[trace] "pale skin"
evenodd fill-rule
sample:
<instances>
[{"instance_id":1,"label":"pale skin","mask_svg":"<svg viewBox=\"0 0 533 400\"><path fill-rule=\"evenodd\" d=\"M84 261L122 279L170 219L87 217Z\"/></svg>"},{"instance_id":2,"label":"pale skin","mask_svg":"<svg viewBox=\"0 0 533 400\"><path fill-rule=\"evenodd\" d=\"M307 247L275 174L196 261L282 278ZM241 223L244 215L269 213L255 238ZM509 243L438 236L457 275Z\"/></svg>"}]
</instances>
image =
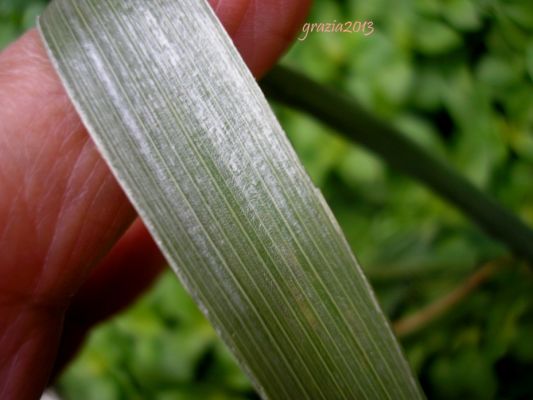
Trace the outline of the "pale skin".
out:
<instances>
[{"instance_id":1,"label":"pale skin","mask_svg":"<svg viewBox=\"0 0 533 400\"><path fill-rule=\"evenodd\" d=\"M37 399L45 387L76 351L86 334L93 325L122 309L149 287L165 265L163 258L87 134L51 66L37 32L32 29L0 54L0 399ZM255 76L260 77L270 68L293 40L308 11L310 0L209 0Z\"/></svg>"}]
</instances>

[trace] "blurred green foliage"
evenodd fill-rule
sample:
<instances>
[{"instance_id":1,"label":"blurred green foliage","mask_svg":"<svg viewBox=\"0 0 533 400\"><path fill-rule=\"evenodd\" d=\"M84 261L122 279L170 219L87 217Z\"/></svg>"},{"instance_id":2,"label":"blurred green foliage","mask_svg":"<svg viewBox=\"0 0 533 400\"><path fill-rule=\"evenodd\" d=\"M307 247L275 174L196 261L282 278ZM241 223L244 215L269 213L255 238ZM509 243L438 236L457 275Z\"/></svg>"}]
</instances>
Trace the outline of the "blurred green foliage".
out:
<instances>
[{"instance_id":1,"label":"blurred green foliage","mask_svg":"<svg viewBox=\"0 0 533 400\"><path fill-rule=\"evenodd\" d=\"M35 25L35 20L45 7L48 1L44 0L0 0L0 50L6 46L26 30Z\"/></svg>"},{"instance_id":2,"label":"blurred green foliage","mask_svg":"<svg viewBox=\"0 0 533 400\"><path fill-rule=\"evenodd\" d=\"M372 0L316 0L308 22L373 20L375 31L372 35L311 33L304 42L298 41L283 61L328 84L355 95L367 108L392 123L431 152L445 159L533 226L533 3L529 0ZM469 223L467 219L423 187L386 166L372 154L336 136L334 131L290 109L274 107L309 174L325 195L376 290L386 313L394 320L415 311L447 293L462 282L480 263L500 256L506 251ZM172 274L166 273L154 289L126 313L99 327L90 338L82 353L61 378L58 387L65 399L243 399L256 397L249 383ZM533 399L533 336L532 275L525 267L513 262L442 318L402 341L407 355L430 399ZM0 0L0 49L30 26L46 2L31 0Z\"/></svg>"}]
</instances>

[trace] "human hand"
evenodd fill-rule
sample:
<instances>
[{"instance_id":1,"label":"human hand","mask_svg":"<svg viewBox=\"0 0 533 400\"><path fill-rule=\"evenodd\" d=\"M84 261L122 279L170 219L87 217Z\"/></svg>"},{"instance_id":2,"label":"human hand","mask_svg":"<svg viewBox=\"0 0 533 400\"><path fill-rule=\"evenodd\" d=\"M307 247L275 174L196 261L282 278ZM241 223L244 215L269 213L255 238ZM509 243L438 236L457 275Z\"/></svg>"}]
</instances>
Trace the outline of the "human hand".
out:
<instances>
[{"instance_id":1,"label":"human hand","mask_svg":"<svg viewBox=\"0 0 533 400\"><path fill-rule=\"evenodd\" d=\"M33 29L0 54L0 399L37 399L54 373L58 371L76 350L91 326L126 306L148 287L162 269L164 260L90 139L51 66L37 32ZM269 69L292 40L309 7L309 0L210 0L212 5L252 71L257 78Z\"/></svg>"}]
</instances>

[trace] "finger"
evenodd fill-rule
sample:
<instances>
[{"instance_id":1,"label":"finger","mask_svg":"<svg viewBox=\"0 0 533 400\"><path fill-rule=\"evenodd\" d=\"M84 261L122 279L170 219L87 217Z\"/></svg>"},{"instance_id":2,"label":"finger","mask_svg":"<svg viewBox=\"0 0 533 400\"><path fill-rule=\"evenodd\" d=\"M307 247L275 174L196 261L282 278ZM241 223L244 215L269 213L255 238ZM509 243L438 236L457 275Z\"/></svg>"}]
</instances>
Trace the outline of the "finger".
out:
<instances>
[{"instance_id":1,"label":"finger","mask_svg":"<svg viewBox=\"0 0 533 400\"><path fill-rule=\"evenodd\" d=\"M36 32L32 31L0 55L0 178L2 188L0 195L0 316L0 398L36 398L47 381L51 363L54 357L64 311L69 300L81 285L91 266L105 254L134 217L134 212L91 142L50 66ZM24 383L30 370L32 385Z\"/></svg>"},{"instance_id":2,"label":"finger","mask_svg":"<svg viewBox=\"0 0 533 400\"><path fill-rule=\"evenodd\" d=\"M33 323L40 331L39 337L48 337L55 332L68 299L79 288L90 268L103 256L133 218L134 212L88 138L46 57L36 33L32 31L0 55L0 136L0 171L3 187L0 197L0 270L4 278L0 284L0 304L3 310L23 306L24 313L3 313L0 336L0 348L9 349L0 360L0 394L30 396L46 379L47 368L39 368L39 363L47 364L47 357L36 357L40 349L53 347L53 341L26 337ZM25 364L24 360L29 360L33 370L38 372L33 377L37 385L17 385L4 378L16 374ZM279 51L267 53L263 63ZM261 34L254 37L255 43L261 43ZM10 323L15 319L25 324ZM221 12L227 7L219 4Z\"/></svg>"},{"instance_id":3,"label":"finger","mask_svg":"<svg viewBox=\"0 0 533 400\"><path fill-rule=\"evenodd\" d=\"M248 4L240 23L235 29L233 36L234 41L238 44L239 51L256 77L260 77L268 71L292 42L309 10L310 0L287 1L283 0L243 0L239 1ZM218 0L218 5L221 9L227 1Z\"/></svg>"},{"instance_id":4,"label":"finger","mask_svg":"<svg viewBox=\"0 0 533 400\"><path fill-rule=\"evenodd\" d=\"M55 367L56 372L60 370L76 351L88 330L95 324L107 318L111 315L119 311L130 303L150 286L166 264L164 259L142 222L138 218L134 223L116 244L111 251L93 271L73 300L68 310L65 320L61 345Z\"/></svg>"},{"instance_id":5,"label":"finger","mask_svg":"<svg viewBox=\"0 0 533 400\"><path fill-rule=\"evenodd\" d=\"M73 313L72 319L76 318L81 324L88 325L93 324L105 318L109 315L121 309L132 301L138 292L150 285L150 284L162 269L165 264L164 258L141 220L137 219L116 244L111 251L93 271L73 300L68 310Z\"/></svg>"}]
</instances>

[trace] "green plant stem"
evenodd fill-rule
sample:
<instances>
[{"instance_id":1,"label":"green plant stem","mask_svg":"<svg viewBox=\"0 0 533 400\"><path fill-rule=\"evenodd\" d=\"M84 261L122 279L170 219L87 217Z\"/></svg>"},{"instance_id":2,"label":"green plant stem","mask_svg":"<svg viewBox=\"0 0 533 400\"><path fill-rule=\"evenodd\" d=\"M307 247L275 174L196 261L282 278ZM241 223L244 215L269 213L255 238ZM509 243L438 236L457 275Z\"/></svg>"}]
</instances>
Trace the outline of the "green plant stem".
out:
<instances>
[{"instance_id":1,"label":"green plant stem","mask_svg":"<svg viewBox=\"0 0 533 400\"><path fill-rule=\"evenodd\" d=\"M448 165L408 138L393 127L369 113L352 97L316 82L302 74L282 66L277 66L262 80L261 85L265 93L274 100L305 112L335 129L346 138L367 148L382 158L392 166L415 178L456 207L494 238L504 243L519 256L533 263L533 232L525 223L471 183Z\"/></svg>"},{"instance_id":2,"label":"green plant stem","mask_svg":"<svg viewBox=\"0 0 533 400\"><path fill-rule=\"evenodd\" d=\"M456 288L439 299L418 311L399 320L393 324L393 328L397 336L401 338L414 334L430 324L445 314L488 280L503 266L503 259L489 262L478 269Z\"/></svg>"}]
</instances>

